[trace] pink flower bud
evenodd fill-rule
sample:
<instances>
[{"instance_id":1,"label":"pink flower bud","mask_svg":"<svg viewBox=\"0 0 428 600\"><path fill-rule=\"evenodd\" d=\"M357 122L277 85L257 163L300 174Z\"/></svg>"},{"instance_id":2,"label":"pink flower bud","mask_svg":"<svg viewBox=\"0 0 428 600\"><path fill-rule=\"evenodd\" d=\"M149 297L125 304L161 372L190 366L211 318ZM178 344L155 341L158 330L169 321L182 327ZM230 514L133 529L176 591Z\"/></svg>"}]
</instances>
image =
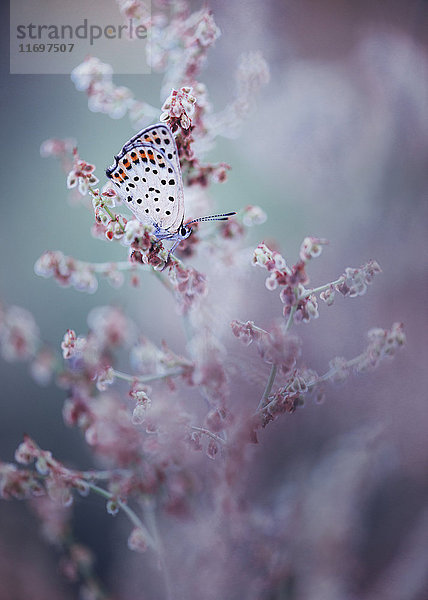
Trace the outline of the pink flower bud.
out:
<instances>
[{"instance_id":1,"label":"pink flower bud","mask_svg":"<svg viewBox=\"0 0 428 600\"><path fill-rule=\"evenodd\" d=\"M128 539L128 545L129 549L138 552L145 552L147 548L147 542L146 537L144 533L141 528L135 527L131 533Z\"/></svg>"},{"instance_id":2,"label":"pink flower bud","mask_svg":"<svg viewBox=\"0 0 428 600\"><path fill-rule=\"evenodd\" d=\"M115 499L109 499L107 502L106 507L107 511L110 515L115 516L118 514L119 510L119 505Z\"/></svg>"}]
</instances>

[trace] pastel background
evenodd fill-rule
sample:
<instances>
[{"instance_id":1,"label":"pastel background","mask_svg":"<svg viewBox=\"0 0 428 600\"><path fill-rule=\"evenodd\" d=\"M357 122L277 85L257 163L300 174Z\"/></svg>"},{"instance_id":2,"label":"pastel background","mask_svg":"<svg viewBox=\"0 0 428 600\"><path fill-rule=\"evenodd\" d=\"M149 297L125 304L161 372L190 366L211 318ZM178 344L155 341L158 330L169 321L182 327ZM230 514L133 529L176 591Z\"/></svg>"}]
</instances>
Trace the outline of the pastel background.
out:
<instances>
[{"instance_id":1,"label":"pastel background","mask_svg":"<svg viewBox=\"0 0 428 600\"><path fill-rule=\"evenodd\" d=\"M222 34L211 54L203 77L217 110L234 94L233 71L242 50L261 50L271 69L271 78L238 138L220 140L210 157L231 163L229 181L213 190L219 209L231 210L255 203L266 211L269 220L251 233L248 246L276 238L284 256L295 260L301 240L308 234L328 238L331 242L311 270L313 283L333 280L347 266L357 266L374 257L384 270L363 298L321 307L320 320L300 328L307 362L323 372L328 357L357 355L365 347L365 332L373 326L388 327L395 321L403 321L408 341L405 350L374 373L349 379L342 387L329 387L324 405L311 405L279 421L259 439L247 498L256 503L300 487L305 527L300 548L312 570L313 585L325 546L319 523L324 521L343 529L355 527L362 534L356 542L362 566L359 576L351 575L353 594L341 598L421 600L428 598L428 512L427 311L427 210L428 88L427 84L428 6L426 2L253 1L233 2L213 1L211 5ZM48 343L58 346L67 327L86 332L86 315L92 307L113 302L131 313L157 343L164 338L179 346L184 338L178 318L160 286L150 280L137 290L113 289L103 282L94 296L58 287L55 282L35 276L33 265L45 249L59 249L82 260L103 261L121 259L122 247L93 239L88 233L94 216L82 206L68 204L64 176L55 160L40 158L39 146L47 137L76 138L81 156L96 164L99 176L133 131L127 118L116 120L88 111L87 100L67 76L21 76L8 74L8 14L2 5L2 181L0 255L0 301L31 309ZM9 462L25 431L60 459L77 468L89 468L91 457L78 432L64 427L61 414L63 397L55 386L37 387L24 365L1 362L1 459ZM76 597L56 573L55 553L38 537L37 526L22 504L0 503L0 583L0 600L9 599L9 589L18 589L14 598L33 598ZM120 523L109 518L98 498L88 498L77 507L76 534L98 553L97 571L125 598L137 597L139 558L127 551ZM263 274L249 269L248 284L238 291L229 316L268 325L280 310L278 299L264 289ZM130 87L137 96L161 108L159 74L117 77L114 82ZM306 598L334 598L326 589L319 597L308 589ZM331 548L331 563L341 554L338 546ZM339 569L351 569L342 555Z\"/></svg>"}]
</instances>

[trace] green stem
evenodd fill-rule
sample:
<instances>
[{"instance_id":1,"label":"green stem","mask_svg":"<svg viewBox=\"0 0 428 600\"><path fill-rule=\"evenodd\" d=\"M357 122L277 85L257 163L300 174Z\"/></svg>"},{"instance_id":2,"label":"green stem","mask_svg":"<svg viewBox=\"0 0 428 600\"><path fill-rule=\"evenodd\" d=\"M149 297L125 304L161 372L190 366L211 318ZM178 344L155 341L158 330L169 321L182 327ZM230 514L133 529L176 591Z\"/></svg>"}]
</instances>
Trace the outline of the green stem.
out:
<instances>
[{"instance_id":1,"label":"green stem","mask_svg":"<svg viewBox=\"0 0 428 600\"><path fill-rule=\"evenodd\" d=\"M305 298L309 297L310 295L318 293L323 291L326 290L332 286L336 286L344 281L344 277L341 277L336 280L330 283L306 291L304 295Z\"/></svg>"},{"instance_id":2,"label":"green stem","mask_svg":"<svg viewBox=\"0 0 428 600\"><path fill-rule=\"evenodd\" d=\"M116 498L113 494L94 484L88 482L88 486L92 491L105 498L114 500L122 511L126 514L131 521L135 527L140 528L148 544L152 549L156 549L156 544L152 536L148 530L137 515L127 504Z\"/></svg>"},{"instance_id":3,"label":"green stem","mask_svg":"<svg viewBox=\"0 0 428 600\"><path fill-rule=\"evenodd\" d=\"M153 381L165 379L170 377L174 377L183 374L183 369L168 372L161 374L156 374L144 376L136 376L124 373L113 369L114 376L119 379L131 382L137 381L141 383L147 383Z\"/></svg>"},{"instance_id":4,"label":"green stem","mask_svg":"<svg viewBox=\"0 0 428 600\"><path fill-rule=\"evenodd\" d=\"M297 309L297 304L293 306L292 307L286 324L285 331L287 332L290 330L293 324L294 315Z\"/></svg>"},{"instance_id":5,"label":"green stem","mask_svg":"<svg viewBox=\"0 0 428 600\"><path fill-rule=\"evenodd\" d=\"M259 402L257 409L257 411L259 411L269 397L277 372L278 367L276 366L278 365L273 364L271 368L271 369L267 383L263 394Z\"/></svg>"},{"instance_id":6,"label":"green stem","mask_svg":"<svg viewBox=\"0 0 428 600\"><path fill-rule=\"evenodd\" d=\"M84 480L101 481L103 480L108 481L115 475L119 474L130 475L131 471L124 469L118 469L110 471L107 470L103 471L93 471L89 470L80 472L80 475Z\"/></svg>"},{"instance_id":7,"label":"green stem","mask_svg":"<svg viewBox=\"0 0 428 600\"><path fill-rule=\"evenodd\" d=\"M112 261L113 262L97 263L86 263L91 266L94 272L98 272L102 273L110 270L112 266L119 270L130 270L135 269L138 263L132 263L128 261L120 261L116 262ZM82 262L84 261L79 261Z\"/></svg>"},{"instance_id":8,"label":"green stem","mask_svg":"<svg viewBox=\"0 0 428 600\"><path fill-rule=\"evenodd\" d=\"M258 405L257 410L258 412L267 400L271 392L275 379L277 373L278 367L277 365L273 364L271 369L267 383L263 394ZM285 329L287 333L291 327L293 323L293 318L297 308L297 305L293 305L291 309L287 322Z\"/></svg>"},{"instance_id":9,"label":"green stem","mask_svg":"<svg viewBox=\"0 0 428 600\"><path fill-rule=\"evenodd\" d=\"M338 368L333 368L328 370L325 374L319 377L315 380L311 382L307 383L307 388L312 387L320 383L328 380L337 372ZM346 362L344 365L345 368L349 368L360 362L365 353L363 353Z\"/></svg>"},{"instance_id":10,"label":"green stem","mask_svg":"<svg viewBox=\"0 0 428 600\"><path fill-rule=\"evenodd\" d=\"M118 221L117 215L116 215L110 211L110 210L102 200L101 197L101 193L99 196L101 203L101 207L109 216L112 221L114 221L118 222L121 230L122 232L126 231L122 224ZM94 198L96 196L95 192L91 186L89 186L89 190Z\"/></svg>"}]
</instances>

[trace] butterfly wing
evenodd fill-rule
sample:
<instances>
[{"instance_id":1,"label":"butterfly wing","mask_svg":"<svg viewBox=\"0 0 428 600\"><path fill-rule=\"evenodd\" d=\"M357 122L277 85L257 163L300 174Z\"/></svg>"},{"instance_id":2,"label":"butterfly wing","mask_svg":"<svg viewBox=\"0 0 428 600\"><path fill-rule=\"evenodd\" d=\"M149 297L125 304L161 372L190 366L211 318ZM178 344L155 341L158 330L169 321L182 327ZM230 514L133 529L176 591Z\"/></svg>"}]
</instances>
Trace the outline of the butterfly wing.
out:
<instances>
[{"instance_id":1,"label":"butterfly wing","mask_svg":"<svg viewBox=\"0 0 428 600\"><path fill-rule=\"evenodd\" d=\"M184 214L184 197L181 171L175 141L170 130L166 125L158 124L143 130L126 143L119 154L115 159L115 164L106 170L106 174L114 183L118 194L140 222L154 225L159 229L172 233L176 232L183 220Z\"/></svg>"},{"instance_id":2,"label":"butterfly wing","mask_svg":"<svg viewBox=\"0 0 428 600\"><path fill-rule=\"evenodd\" d=\"M174 137L169 127L164 124L158 123L147 128L138 133L125 144L121 151L128 150L136 144L148 144L154 148L158 148L165 156L167 160L171 163L174 169L181 174L180 164L178 157L178 153Z\"/></svg>"}]
</instances>

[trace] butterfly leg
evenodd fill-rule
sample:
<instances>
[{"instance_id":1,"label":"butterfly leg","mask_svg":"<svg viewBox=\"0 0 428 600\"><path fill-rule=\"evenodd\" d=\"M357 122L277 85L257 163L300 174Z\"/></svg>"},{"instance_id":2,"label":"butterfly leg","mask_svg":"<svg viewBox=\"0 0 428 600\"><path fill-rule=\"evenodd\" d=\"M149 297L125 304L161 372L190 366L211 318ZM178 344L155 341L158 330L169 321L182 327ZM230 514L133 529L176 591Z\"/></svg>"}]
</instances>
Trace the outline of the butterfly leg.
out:
<instances>
[{"instance_id":1,"label":"butterfly leg","mask_svg":"<svg viewBox=\"0 0 428 600\"><path fill-rule=\"evenodd\" d=\"M178 241L177 239L171 248L168 253L168 260L169 262L170 255L173 254L175 250L182 240L180 238Z\"/></svg>"},{"instance_id":2,"label":"butterfly leg","mask_svg":"<svg viewBox=\"0 0 428 600\"><path fill-rule=\"evenodd\" d=\"M170 261L170 256L173 255L174 251L182 240L180 238L178 241L177 239L169 251L168 254L167 260L164 267L163 266L162 271L167 267Z\"/></svg>"}]
</instances>

